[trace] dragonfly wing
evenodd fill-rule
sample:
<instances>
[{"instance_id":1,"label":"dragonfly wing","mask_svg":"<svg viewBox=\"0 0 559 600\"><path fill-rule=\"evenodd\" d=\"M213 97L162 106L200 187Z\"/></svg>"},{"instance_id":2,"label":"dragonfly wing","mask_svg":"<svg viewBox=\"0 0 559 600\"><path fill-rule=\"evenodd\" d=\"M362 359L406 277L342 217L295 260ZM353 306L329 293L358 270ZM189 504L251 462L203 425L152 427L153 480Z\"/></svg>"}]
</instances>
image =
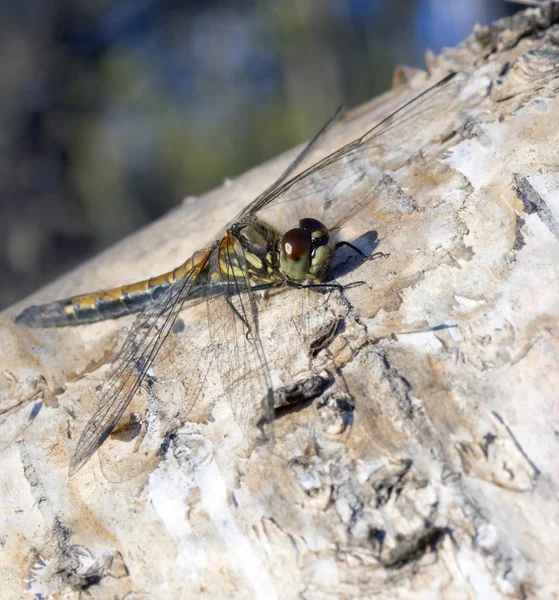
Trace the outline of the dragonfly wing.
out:
<instances>
[{"instance_id":1,"label":"dragonfly wing","mask_svg":"<svg viewBox=\"0 0 559 600\"><path fill-rule=\"evenodd\" d=\"M238 425L251 445L257 445L268 437L274 413L272 386L266 357L259 331L259 315L256 298L248 273L247 259L240 243L231 234L226 234L217 251L210 259L210 280L208 298L208 321L211 341L215 356L215 361L225 392ZM225 273L224 265L230 265Z\"/></svg>"},{"instance_id":2,"label":"dragonfly wing","mask_svg":"<svg viewBox=\"0 0 559 600\"><path fill-rule=\"evenodd\" d=\"M212 355L206 322L190 311L185 312L184 304L181 313L156 358L153 365L111 434L103 443L97 452L102 473L109 482L120 482L127 481L158 465L167 446L169 434L183 426L187 420L198 421L205 418L205 405L198 401L203 397L212 364Z\"/></svg>"},{"instance_id":3,"label":"dragonfly wing","mask_svg":"<svg viewBox=\"0 0 559 600\"><path fill-rule=\"evenodd\" d=\"M242 217L258 212L259 217L282 231L295 226L298 219L305 217L317 218L330 228L340 225L368 204L375 195L375 189L391 160L396 160L399 166L415 154L430 140L435 139L443 133L454 118L453 104L469 78L465 73L458 73L448 77L416 97L357 139L331 154L289 180L269 189L264 197L260 197L245 210Z\"/></svg>"},{"instance_id":4,"label":"dragonfly wing","mask_svg":"<svg viewBox=\"0 0 559 600\"><path fill-rule=\"evenodd\" d=\"M233 222L240 221L248 214L254 211L284 182L295 175L298 171L302 172L304 165L310 163L311 165L317 162L313 158L321 143L333 126L339 120L342 113L342 107L339 107L334 114L323 126L309 142L272 185L267 188L254 199L248 207L245 207Z\"/></svg>"},{"instance_id":5,"label":"dragonfly wing","mask_svg":"<svg viewBox=\"0 0 559 600\"><path fill-rule=\"evenodd\" d=\"M276 439L276 408L312 399L323 392L331 383L331 373L324 377L323 369L326 362L335 368L341 365L333 355L327 360L324 353L316 360L316 355L329 346L331 340L343 331L349 309L342 292L336 287L326 285L299 289L284 286L272 287L265 296L253 288L244 268L212 277L215 282L221 281L213 293L208 294L208 322L216 364L224 390L236 421L251 447ZM213 274L220 264L244 265L245 258L241 246L234 240L223 243L210 268ZM314 381L310 394L298 391L298 384ZM328 335L319 335L326 330L330 331ZM289 430L288 418L285 423Z\"/></svg>"},{"instance_id":6,"label":"dragonfly wing","mask_svg":"<svg viewBox=\"0 0 559 600\"><path fill-rule=\"evenodd\" d=\"M122 347L110 368L107 377L98 394L98 407L86 425L78 441L69 469L69 476L73 475L85 464L111 433L120 420L145 377L156 356L170 331L185 301L199 285L205 285L206 264L212 251L208 251L203 257L179 278L145 311L139 314Z\"/></svg>"},{"instance_id":7,"label":"dragonfly wing","mask_svg":"<svg viewBox=\"0 0 559 600\"><path fill-rule=\"evenodd\" d=\"M313 331L325 328L330 322L332 336L336 336L337 324L347 316L347 307L337 287L321 286L299 289L283 286L271 287L265 295L255 290L248 274L248 260L240 243L228 234L210 260L210 290L208 294L208 323L215 364L219 373L225 393L236 421L251 447L273 440L275 436L275 407L291 404L290 391L293 386L316 375L312 363L315 353L319 351L313 344Z\"/></svg>"}]
</instances>

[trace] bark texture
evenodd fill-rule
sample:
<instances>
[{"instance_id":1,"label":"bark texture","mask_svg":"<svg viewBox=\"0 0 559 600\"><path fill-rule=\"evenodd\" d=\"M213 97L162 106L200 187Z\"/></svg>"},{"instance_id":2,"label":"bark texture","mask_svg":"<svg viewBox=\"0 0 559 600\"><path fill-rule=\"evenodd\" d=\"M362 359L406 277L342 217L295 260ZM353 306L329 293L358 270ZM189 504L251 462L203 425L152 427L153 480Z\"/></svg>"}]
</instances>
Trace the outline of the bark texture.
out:
<instances>
[{"instance_id":1,"label":"bark texture","mask_svg":"<svg viewBox=\"0 0 559 600\"><path fill-rule=\"evenodd\" d=\"M385 174L371 203L343 227L341 235L367 252L379 250L390 256L364 263L342 252L333 269L341 283L366 282L347 289L345 303L333 296L326 316L311 333L324 338L305 360L314 374L326 368L332 376L327 392L277 416L275 452L249 451L213 373L187 420L179 411L189 379L181 376L203 348L204 305L183 312L182 325L168 339L151 386L139 394L155 422L139 421L114 433L99 452L72 480L66 474L76 439L95 406L95 393L131 319L55 331L21 329L10 320L22 306L120 284L167 271L213 239L236 213L281 173L295 153L291 152L202 197L186 199L180 208L11 310L0 319L0 576L3 598L20 598L25 590L39 598L187 598L191 597L280 598L552 598L559 592L559 180L559 29L554 23L559 10L551 4L477 29L459 47L426 58L430 76L403 69L396 73L394 90L353 112L330 134L325 153L356 137L427 84L456 69L470 74L446 134L428 140L423 150ZM281 339L283 323L293 318L299 304L286 295L261 314L266 337ZM175 431L164 456L153 464L146 447L166 431ZM281 360L294 362L300 341L281 340ZM130 464L144 464L145 472L127 480Z\"/></svg>"}]
</instances>

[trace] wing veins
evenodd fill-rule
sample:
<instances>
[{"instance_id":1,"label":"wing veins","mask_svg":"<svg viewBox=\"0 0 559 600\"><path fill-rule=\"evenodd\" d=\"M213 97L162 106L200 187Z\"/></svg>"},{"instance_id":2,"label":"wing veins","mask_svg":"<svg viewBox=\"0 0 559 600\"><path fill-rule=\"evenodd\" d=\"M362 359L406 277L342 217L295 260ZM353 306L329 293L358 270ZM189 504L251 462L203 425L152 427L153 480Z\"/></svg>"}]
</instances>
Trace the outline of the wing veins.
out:
<instances>
[{"instance_id":1,"label":"wing veins","mask_svg":"<svg viewBox=\"0 0 559 600\"><path fill-rule=\"evenodd\" d=\"M257 206L259 201L267 197L286 180L289 176L304 160L312 151L320 139L322 139L327 132L338 119L343 110L341 105L335 112L315 135L300 153L290 164L286 169L271 185L258 195L256 199L240 214L245 214L252 211L252 205Z\"/></svg>"},{"instance_id":2,"label":"wing veins","mask_svg":"<svg viewBox=\"0 0 559 600\"><path fill-rule=\"evenodd\" d=\"M182 287L177 293L173 284L161 298L161 305L165 299L165 303L162 308L158 301L151 307L147 313L143 313L140 317L140 321L134 324L132 329L128 335L120 351L117 359L109 369L106 380L107 387L103 386L99 403L104 404L114 386L120 379L120 375L130 368L130 364L129 359L136 353L138 353L156 325L159 318L169 309L169 305L173 297L173 293L180 294ZM145 330L143 337L136 344L135 335L139 330ZM130 374L117 392L120 393L130 376ZM188 280L191 272L184 275L185 280ZM144 327L151 321L151 323L148 328ZM140 352L140 360L144 352L144 351ZM123 351L128 345L128 349L125 353ZM176 284L182 280L177 280Z\"/></svg>"},{"instance_id":3,"label":"wing veins","mask_svg":"<svg viewBox=\"0 0 559 600\"><path fill-rule=\"evenodd\" d=\"M132 343L135 334L144 327L150 319L153 321L136 349L140 354L136 361L126 361L125 368L120 368L114 373L118 375L102 393L98 408L86 425L78 441L70 466L69 475L73 475L85 464L114 428L120 419L143 380L155 357L163 344L184 302L195 287L198 277L191 281L193 273L198 269L202 272L209 258L209 253L203 264L198 263L181 279L177 280L178 286L173 284L153 309L148 316L142 314L137 327L133 328L129 334L129 339ZM133 375L139 361L143 359L149 353L129 390L121 397L121 392L127 385ZM145 340L157 322L167 312L161 328L143 348ZM120 387L114 392L116 383L125 371L129 371ZM173 303L169 306L172 299Z\"/></svg>"},{"instance_id":4,"label":"wing veins","mask_svg":"<svg viewBox=\"0 0 559 600\"><path fill-rule=\"evenodd\" d=\"M433 112L438 106L442 106L457 95L467 79L466 73L452 73L410 100L384 119L375 125L361 136L332 153L287 181L270 187L267 195L258 197L240 216L259 211L273 204L279 204L301 199L299 194L282 202L274 201L307 178L307 186L314 186L317 180L312 177L317 172L330 166L343 158L353 156L350 161L362 161L364 146L371 150L380 146L385 139L390 140L390 132L401 135L397 143L392 145L391 149L398 146L405 140L409 138L408 124L423 115L425 119L428 112Z\"/></svg>"}]
</instances>

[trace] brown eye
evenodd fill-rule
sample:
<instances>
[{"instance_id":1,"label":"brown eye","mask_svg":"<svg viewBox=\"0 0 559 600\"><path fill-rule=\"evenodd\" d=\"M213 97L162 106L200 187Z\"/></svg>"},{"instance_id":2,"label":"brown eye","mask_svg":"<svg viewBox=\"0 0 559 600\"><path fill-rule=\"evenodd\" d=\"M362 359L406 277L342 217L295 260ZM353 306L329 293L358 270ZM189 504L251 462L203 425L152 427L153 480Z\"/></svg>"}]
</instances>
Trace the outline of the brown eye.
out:
<instances>
[{"instance_id":1,"label":"brown eye","mask_svg":"<svg viewBox=\"0 0 559 600\"><path fill-rule=\"evenodd\" d=\"M328 230L324 224L318 220L313 218L304 218L299 221L299 226L304 229L310 232L311 234L317 232L327 234Z\"/></svg>"},{"instance_id":2,"label":"brown eye","mask_svg":"<svg viewBox=\"0 0 559 600\"><path fill-rule=\"evenodd\" d=\"M316 248L328 244L329 240L329 235L328 228L323 223L316 219L312 218L304 218L299 221L300 227L311 234L313 248Z\"/></svg>"},{"instance_id":3,"label":"brown eye","mask_svg":"<svg viewBox=\"0 0 559 600\"><path fill-rule=\"evenodd\" d=\"M291 260L298 261L303 257L308 256L312 245L311 234L310 232L302 228L295 228L288 231L283 235L281 244L283 253Z\"/></svg>"}]
</instances>

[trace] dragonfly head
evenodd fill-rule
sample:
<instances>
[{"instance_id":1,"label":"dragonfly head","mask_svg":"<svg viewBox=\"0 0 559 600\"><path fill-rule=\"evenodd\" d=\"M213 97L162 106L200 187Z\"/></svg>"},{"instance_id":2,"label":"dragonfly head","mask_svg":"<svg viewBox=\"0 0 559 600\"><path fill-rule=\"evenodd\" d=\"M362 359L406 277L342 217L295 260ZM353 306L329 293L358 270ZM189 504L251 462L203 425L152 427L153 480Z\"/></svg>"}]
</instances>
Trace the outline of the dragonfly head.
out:
<instances>
[{"instance_id":1,"label":"dragonfly head","mask_svg":"<svg viewBox=\"0 0 559 600\"><path fill-rule=\"evenodd\" d=\"M291 279L297 280L307 278L322 278L328 269L334 250L334 246L327 227L317 219L311 218L304 218L299 221L299 227L287 231L280 240L280 269Z\"/></svg>"}]
</instances>

